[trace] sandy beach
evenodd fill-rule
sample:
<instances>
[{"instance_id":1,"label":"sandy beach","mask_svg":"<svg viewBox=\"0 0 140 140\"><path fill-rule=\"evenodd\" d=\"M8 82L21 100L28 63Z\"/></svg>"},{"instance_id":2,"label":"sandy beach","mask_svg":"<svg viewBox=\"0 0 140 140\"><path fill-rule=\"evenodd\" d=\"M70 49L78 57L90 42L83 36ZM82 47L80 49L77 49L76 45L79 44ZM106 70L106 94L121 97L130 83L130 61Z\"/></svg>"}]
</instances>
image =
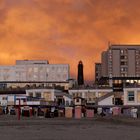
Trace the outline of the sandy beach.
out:
<instances>
[{"instance_id":1,"label":"sandy beach","mask_svg":"<svg viewBox=\"0 0 140 140\"><path fill-rule=\"evenodd\" d=\"M3 140L140 140L140 120L129 119L123 118L103 118L85 119L77 120L73 119L57 118L50 118L52 119L44 118L23 118L19 121L16 116L0 116L0 139Z\"/></svg>"}]
</instances>

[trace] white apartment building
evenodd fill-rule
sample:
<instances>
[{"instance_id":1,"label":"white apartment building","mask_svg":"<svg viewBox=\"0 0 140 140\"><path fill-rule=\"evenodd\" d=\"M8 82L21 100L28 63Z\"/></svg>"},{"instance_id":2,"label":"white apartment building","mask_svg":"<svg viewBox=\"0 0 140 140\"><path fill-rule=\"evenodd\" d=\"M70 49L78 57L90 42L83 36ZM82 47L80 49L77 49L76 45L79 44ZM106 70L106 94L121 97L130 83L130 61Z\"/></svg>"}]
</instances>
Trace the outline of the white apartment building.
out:
<instances>
[{"instance_id":1,"label":"white apartment building","mask_svg":"<svg viewBox=\"0 0 140 140\"><path fill-rule=\"evenodd\" d=\"M16 63L16 65L12 66L0 66L0 82L64 82L68 80L69 78L69 65L67 64L49 64L47 60L17 60Z\"/></svg>"}]
</instances>

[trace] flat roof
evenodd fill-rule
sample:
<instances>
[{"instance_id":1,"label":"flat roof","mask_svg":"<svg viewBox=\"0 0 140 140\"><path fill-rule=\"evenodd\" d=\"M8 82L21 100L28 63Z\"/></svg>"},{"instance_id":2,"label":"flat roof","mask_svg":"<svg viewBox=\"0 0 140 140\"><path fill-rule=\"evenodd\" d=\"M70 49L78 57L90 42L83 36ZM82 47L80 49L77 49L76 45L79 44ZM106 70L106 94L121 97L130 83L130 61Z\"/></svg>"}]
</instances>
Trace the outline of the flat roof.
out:
<instances>
[{"instance_id":1,"label":"flat roof","mask_svg":"<svg viewBox=\"0 0 140 140\"><path fill-rule=\"evenodd\" d=\"M140 44L111 44L109 47L109 49L120 49L122 48L131 49L129 50L134 49L140 49Z\"/></svg>"}]
</instances>

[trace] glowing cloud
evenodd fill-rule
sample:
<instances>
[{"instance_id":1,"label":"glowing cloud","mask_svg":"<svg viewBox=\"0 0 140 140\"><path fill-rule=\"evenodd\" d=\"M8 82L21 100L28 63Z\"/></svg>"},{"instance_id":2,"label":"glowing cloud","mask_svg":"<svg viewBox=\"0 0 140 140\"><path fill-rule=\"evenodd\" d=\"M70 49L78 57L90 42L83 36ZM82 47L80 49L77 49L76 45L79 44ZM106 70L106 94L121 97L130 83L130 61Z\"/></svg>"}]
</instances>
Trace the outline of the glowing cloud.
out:
<instances>
[{"instance_id":1,"label":"glowing cloud","mask_svg":"<svg viewBox=\"0 0 140 140\"><path fill-rule=\"evenodd\" d=\"M139 7L140 2L137 0L116 0L118 1L110 0L1 0L0 3L0 61L1 64L14 64L16 59L46 59L50 61L50 63L69 63L71 67L71 72L72 76L76 77L77 73L77 65L79 60L83 60L84 65L84 69L85 79L89 80L93 80L94 76L94 63L100 61L100 53L107 48L108 41L111 41L113 43L140 43L140 22L139 18L140 14Z\"/></svg>"}]
</instances>

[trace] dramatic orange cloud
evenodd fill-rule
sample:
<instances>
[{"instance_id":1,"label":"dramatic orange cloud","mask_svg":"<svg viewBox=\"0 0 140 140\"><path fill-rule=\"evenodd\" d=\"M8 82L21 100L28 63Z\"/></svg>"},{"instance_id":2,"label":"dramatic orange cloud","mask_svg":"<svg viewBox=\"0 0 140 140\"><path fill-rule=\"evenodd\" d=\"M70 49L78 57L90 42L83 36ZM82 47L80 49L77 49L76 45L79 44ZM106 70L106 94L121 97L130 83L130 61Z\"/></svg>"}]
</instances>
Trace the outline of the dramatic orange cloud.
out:
<instances>
[{"instance_id":1,"label":"dramatic orange cloud","mask_svg":"<svg viewBox=\"0 0 140 140\"><path fill-rule=\"evenodd\" d=\"M0 0L0 64L5 65L14 64L16 59L47 59L51 63L66 63L70 64L71 72L71 76L75 78L77 77L77 65L79 60L82 60L84 64L84 72L86 80L94 80L94 62L100 62L100 55L102 51L106 50L108 46L108 42L120 44L123 43L131 43L135 44L140 43L140 13L139 9L140 1L136 0L78 0Z\"/></svg>"}]
</instances>

